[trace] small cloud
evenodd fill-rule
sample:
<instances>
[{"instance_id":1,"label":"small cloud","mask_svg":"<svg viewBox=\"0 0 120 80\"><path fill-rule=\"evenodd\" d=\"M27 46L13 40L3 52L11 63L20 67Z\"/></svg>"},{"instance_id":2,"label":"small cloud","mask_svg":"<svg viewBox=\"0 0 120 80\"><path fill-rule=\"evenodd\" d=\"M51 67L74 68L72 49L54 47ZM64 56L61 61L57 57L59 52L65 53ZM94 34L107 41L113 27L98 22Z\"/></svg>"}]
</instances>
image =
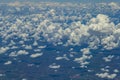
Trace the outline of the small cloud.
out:
<instances>
[{"instance_id":1,"label":"small cloud","mask_svg":"<svg viewBox=\"0 0 120 80\"><path fill-rule=\"evenodd\" d=\"M12 61L8 61L4 63L4 65L8 65L12 64Z\"/></svg>"},{"instance_id":2,"label":"small cloud","mask_svg":"<svg viewBox=\"0 0 120 80\"><path fill-rule=\"evenodd\" d=\"M60 65L57 65L56 63L52 63L54 64L49 65L49 68L56 69L60 68Z\"/></svg>"},{"instance_id":3,"label":"small cloud","mask_svg":"<svg viewBox=\"0 0 120 80\"><path fill-rule=\"evenodd\" d=\"M2 54L6 52L8 49L9 51L9 47L0 47L0 54Z\"/></svg>"},{"instance_id":4,"label":"small cloud","mask_svg":"<svg viewBox=\"0 0 120 80\"><path fill-rule=\"evenodd\" d=\"M43 53L34 53L36 54L31 54L30 56L31 58L35 58L39 57L43 55Z\"/></svg>"},{"instance_id":5,"label":"small cloud","mask_svg":"<svg viewBox=\"0 0 120 80\"><path fill-rule=\"evenodd\" d=\"M98 73L95 75L101 78L104 78L113 79L118 75L116 74L110 74L106 72L104 73Z\"/></svg>"},{"instance_id":6,"label":"small cloud","mask_svg":"<svg viewBox=\"0 0 120 80\"><path fill-rule=\"evenodd\" d=\"M111 58L114 58L114 55L110 55L106 57L103 57L103 60L105 60L105 62L109 62L113 59Z\"/></svg>"}]
</instances>

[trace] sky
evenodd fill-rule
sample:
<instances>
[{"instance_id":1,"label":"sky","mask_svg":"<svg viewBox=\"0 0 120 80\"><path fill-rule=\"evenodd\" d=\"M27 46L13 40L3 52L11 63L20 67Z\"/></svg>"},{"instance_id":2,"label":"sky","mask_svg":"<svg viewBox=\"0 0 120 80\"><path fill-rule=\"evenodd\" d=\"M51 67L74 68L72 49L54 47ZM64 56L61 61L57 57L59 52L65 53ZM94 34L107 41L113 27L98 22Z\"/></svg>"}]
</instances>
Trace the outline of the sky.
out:
<instances>
[{"instance_id":1,"label":"sky","mask_svg":"<svg viewBox=\"0 0 120 80\"><path fill-rule=\"evenodd\" d=\"M27 2L26 1L39 2L87 2L85 3L90 2L120 2L120 0L0 0L0 2L9 2L20 1L25 2L23 1Z\"/></svg>"}]
</instances>

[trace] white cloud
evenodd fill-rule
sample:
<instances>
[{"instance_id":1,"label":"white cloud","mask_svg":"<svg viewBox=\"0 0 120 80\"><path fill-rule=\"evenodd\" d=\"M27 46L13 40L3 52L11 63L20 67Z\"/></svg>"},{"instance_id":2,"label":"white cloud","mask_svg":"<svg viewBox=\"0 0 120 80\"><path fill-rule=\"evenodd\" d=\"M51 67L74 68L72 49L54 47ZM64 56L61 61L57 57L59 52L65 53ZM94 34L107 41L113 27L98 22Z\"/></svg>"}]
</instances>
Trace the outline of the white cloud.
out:
<instances>
[{"instance_id":1,"label":"white cloud","mask_svg":"<svg viewBox=\"0 0 120 80\"><path fill-rule=\"evenodd\" d=\"M17 49L19 47L15 46L12 46L11 49Z\"/></svg>"},{"instance_id":2,"label":"white cloud","mask_svg":"<svg viewBox=\"0 0 120 80\"><path fill-rule=\"evenodd\" d=\"M49 65L49 68L57 69L60 68L60 65L57 65L56 63L52 63L54 64Z\"/></svg>"},{"instance_id":3,"label":"white cloud","mask_svg":"<svg viewBox=\"0 0 120 80\"><path fill-rule=\"evenodd\" d=\"M64 59L64 57L56 57L56 60L60 60Z\"/></svg>"},{"instance_id":4,"label":"white cloud","mask_svg":"<svg viewBox=\"0 0 120 80\"><path fill-rule=\"evenodd\" d=\"M61 58L61 56L54 58L57 60L69 60L69 58L65 55L64 54Z\"/></svg>"},{"instance_id":5,"label":"white cloud","mask_svg":"<svg viewBox=\"0 0 120 80\"><path fill-rule=\"evenodd\" d=\"M37 41L34 41L33 46L37 46L38 45Z\"/></svg>"},{"instance_id":6,"label":"white cloud","mask_svg":"<svg viewBox=\"0 0 120 80\"><path fill-rule=\"evenodd\" d=\"M103 47L106 49L112 49L117 47L118 45L119 44L115 42L116 39L115 38L112 34L111 36L109 36L105 38L103 38L101 44L105 46Z\"/></svg>"},{"instance_id":7,"label":"white cloud","mask_svg":"<svg viewBox=\"0 0 120 80\"><path fill-rule=\"evenodd\" d=\"M41 49L46 48L46 45L42 46L39 46L37 47Z\"/></svg>"},{"instance_id":8,"label":"white cloud","mask_svg":"<svg viewBox=\"0 0 120 80\"><path fill-rule=\"evenodd\" d=\"M27 78L23 78L22 80L27 80Z\"/></svg>"},{"instance_id":9,"label":"white cloud","mask_svg":"<svg viewBox=\"0 0 120 80\"><path fill-rule=\"evenodd\" d=\"M86 66L90 63L89 60L90 59L92 58L92 55L87 55L83 54L80 58L75 58L74 61L80 64L80 67L85 68L83 67L88 67Z\"/></svg>"},{"instance_id":10,"label":"white cloud","mask_svg":"<svg viewBox=\"0 0 120 80\"><path fill-rule=\"evenodd\" d=\"M0 74L0 77L7 76L4 74Z\"/></svg>"},{"instance_id":11,"label":"white cloud","mask_svg":"<svg viewBox=\"0 0 120 80\"><path fill-rule=\"evenodd\" d=\"M25 55L29 54L27 51L23 50L19 50L17 53L17 55Z\"/></svg>"},{"instance_id":12,"label":"white cloud","mask_svg":"<svg viewBox=\"0 0 120 80\"><path fill-rule=\"evenodd\" d=\"M113 2L112 2L107 5L111 6L112 9L120 9L120 7L117 3Z\"/></svg>"},{"instance_id":13,"label":"white cloud","mask_svg":"<svg viewBox=\"0 0 120 80\"><path fill-rule=\"evenodd\" d=\"M25 50L20 50L17 52L15 51L10 53L9 56L12 57L16 57L20 55L28 55L29 53Z\"/></svg>"},{"instance_id":14,"label":"white cloud","mask_svg":"<svg viewBox=\"0 0 120 80\"><path fill-rule=\"evenodd\" d=\"M30 56L31 58L35 58L39 57L43 55L43 53L34 53L36 54L31 54Z\"/></svg>"},{"instance_id":15,"label":"white cloud","mask_svg":"<svg viewBox=\"0 0 120 80\"><path fill-rule=\"evenodd\" d=\"M101 71L108 72L109 72L109 69L105 68L101 68Z\"/></svg>"},{"instance_id":16,"label":"white cloud","mask_svg":"<svg viewBox=\"0 0 120 80\"><path fill-rule=\"evenodd\" d=\"M11 52L9 55L9 57L16 57L17 56L16 51L15 52Z\"/></svg>"},{"instance_id":17,"label":"white cloud","mask_svg":"<svg viewBox=\"0 0 120 80\"><path fill-rule=\"evenodd\" d=\"M119 70L118 69L114 69L115 74L116 73L119 73Z\"/></svg>"},{"instance_id":18,"label":"white cloud","mask_svg":"<svg viewBox=\"0 0 120 80\"><path fill-rule=\"evenodd\" d=\"M4 65L8 65L12 64L12 61L8 61L4 63Z\"/></svg>"},{"instance_id":19,"label":"white cloud","mask_svg":"<svg viewBox=\"0 0 120 80\"><path fill-rule=\"evenodd\" d=\"M103 60L105 60L105 62L109 62L113 59L111 58L114 58L114 55L110 55L106 57L103 57Z\"/></svg>"},{"instance_id":20,"label":"white cloud","mask_svg":"<svg viewBox=\"0 0 120 80\"><path fill-rule=\"evenodd\" d=\"M6 52L8 49L9 51L9 47L0 47L0 54L2 54Z\"/></svg>"},{"instance_id":21,"label":"white cloud","mask_svg":"<svg viewBox=\"0 0 120 80\"><path fill-rule=\"evenodd\" d=\"M21 3L17 1L13 3L12 2L7 5L11 6L20 6L21 4Z\"/></svg>"},{"instance_id":22,"label":"white cloud","mask_svg":"<svg viewBox=\"0 0 120 80\"><path fill-rule=\"evenodd\" d=\"M26 44L25 49L32 49L32 46L31 45L27 45Z\"/></svg>"},{"instance_id":23,"label":"white cloud","mask_svg":"<svg viewBox=\"0 0 120 80\"><path fill-rule=\"evenodd\" d=\"M89 54L90 52L89 48L83 48L85 49L81 49L81 52L84 54Z\"/></svg>"},{"instance_id":24,"label":"white cloud","mask_svg":"<svg viewBox=\"0 0 120 80\"><path fill-rule=\"evenodd\" d=\"M110 74L106 72L104 73L97 73L96 75L101 78L104 78L113 79L118 75L116 74Z\"/></svg>"}]
</instances>

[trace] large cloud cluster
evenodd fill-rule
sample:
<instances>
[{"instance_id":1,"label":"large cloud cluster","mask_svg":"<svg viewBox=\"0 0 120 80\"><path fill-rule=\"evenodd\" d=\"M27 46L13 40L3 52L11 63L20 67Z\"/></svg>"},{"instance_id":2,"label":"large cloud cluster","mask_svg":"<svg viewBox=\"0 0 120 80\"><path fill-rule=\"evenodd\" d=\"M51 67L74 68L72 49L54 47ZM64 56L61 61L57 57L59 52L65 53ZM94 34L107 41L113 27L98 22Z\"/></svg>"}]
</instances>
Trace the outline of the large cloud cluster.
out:
<instances>
[{"instance_id":1,"label":"large cloud cluster","mask_svg":"<svg viewBox=\"0 0 120 80\"><path fill-rule=\"evenodd\" d=\"M120 24L116 25L112 22L110 22L109 17L105 15L101 14L98 14L96 18L92 18L86 25L81 23L80 21L76 22L72 22L71 24L66 27L65 26L61 26L61 25L57 23L53 23L48 20L45 20L41 23L40 24L38 28L37 27L37 31L41 32L43 37L49 42L51 42L57 45L58 44L60 43L68 46L69 45L76 45L81 46L83 43L89 45L90 48L96 48L100 46L101 46L105 49L112 49L118 47L120 43L119 42L120 38L119 25Z\"/></svg>"}]
</instances>

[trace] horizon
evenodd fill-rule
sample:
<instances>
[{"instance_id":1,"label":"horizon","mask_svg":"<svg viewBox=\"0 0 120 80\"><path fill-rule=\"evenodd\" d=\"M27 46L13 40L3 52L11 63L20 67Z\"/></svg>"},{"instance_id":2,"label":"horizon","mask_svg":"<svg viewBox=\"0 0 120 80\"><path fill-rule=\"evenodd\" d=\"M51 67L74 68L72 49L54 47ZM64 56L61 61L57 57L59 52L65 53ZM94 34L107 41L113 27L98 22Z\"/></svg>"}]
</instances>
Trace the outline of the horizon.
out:
<instances>
[{"instance_id":1,"label":"horizon","mask_svg":"<svg viewBox=\"0 0 120 80\"><path fill-rule=\"evenodd\" d=\"M71 0L33 0L35 1L31 0L18 0L20 1L16 0L1 0L1 3L5 3L4 2L6 3L19 1L17 2L70 2L79 3L77 2L84 3L99 3L108 2L106 3L113 2L120 2L120 1L116 0L73 0L75 1Z\"/></svg>"}]
</instances>

